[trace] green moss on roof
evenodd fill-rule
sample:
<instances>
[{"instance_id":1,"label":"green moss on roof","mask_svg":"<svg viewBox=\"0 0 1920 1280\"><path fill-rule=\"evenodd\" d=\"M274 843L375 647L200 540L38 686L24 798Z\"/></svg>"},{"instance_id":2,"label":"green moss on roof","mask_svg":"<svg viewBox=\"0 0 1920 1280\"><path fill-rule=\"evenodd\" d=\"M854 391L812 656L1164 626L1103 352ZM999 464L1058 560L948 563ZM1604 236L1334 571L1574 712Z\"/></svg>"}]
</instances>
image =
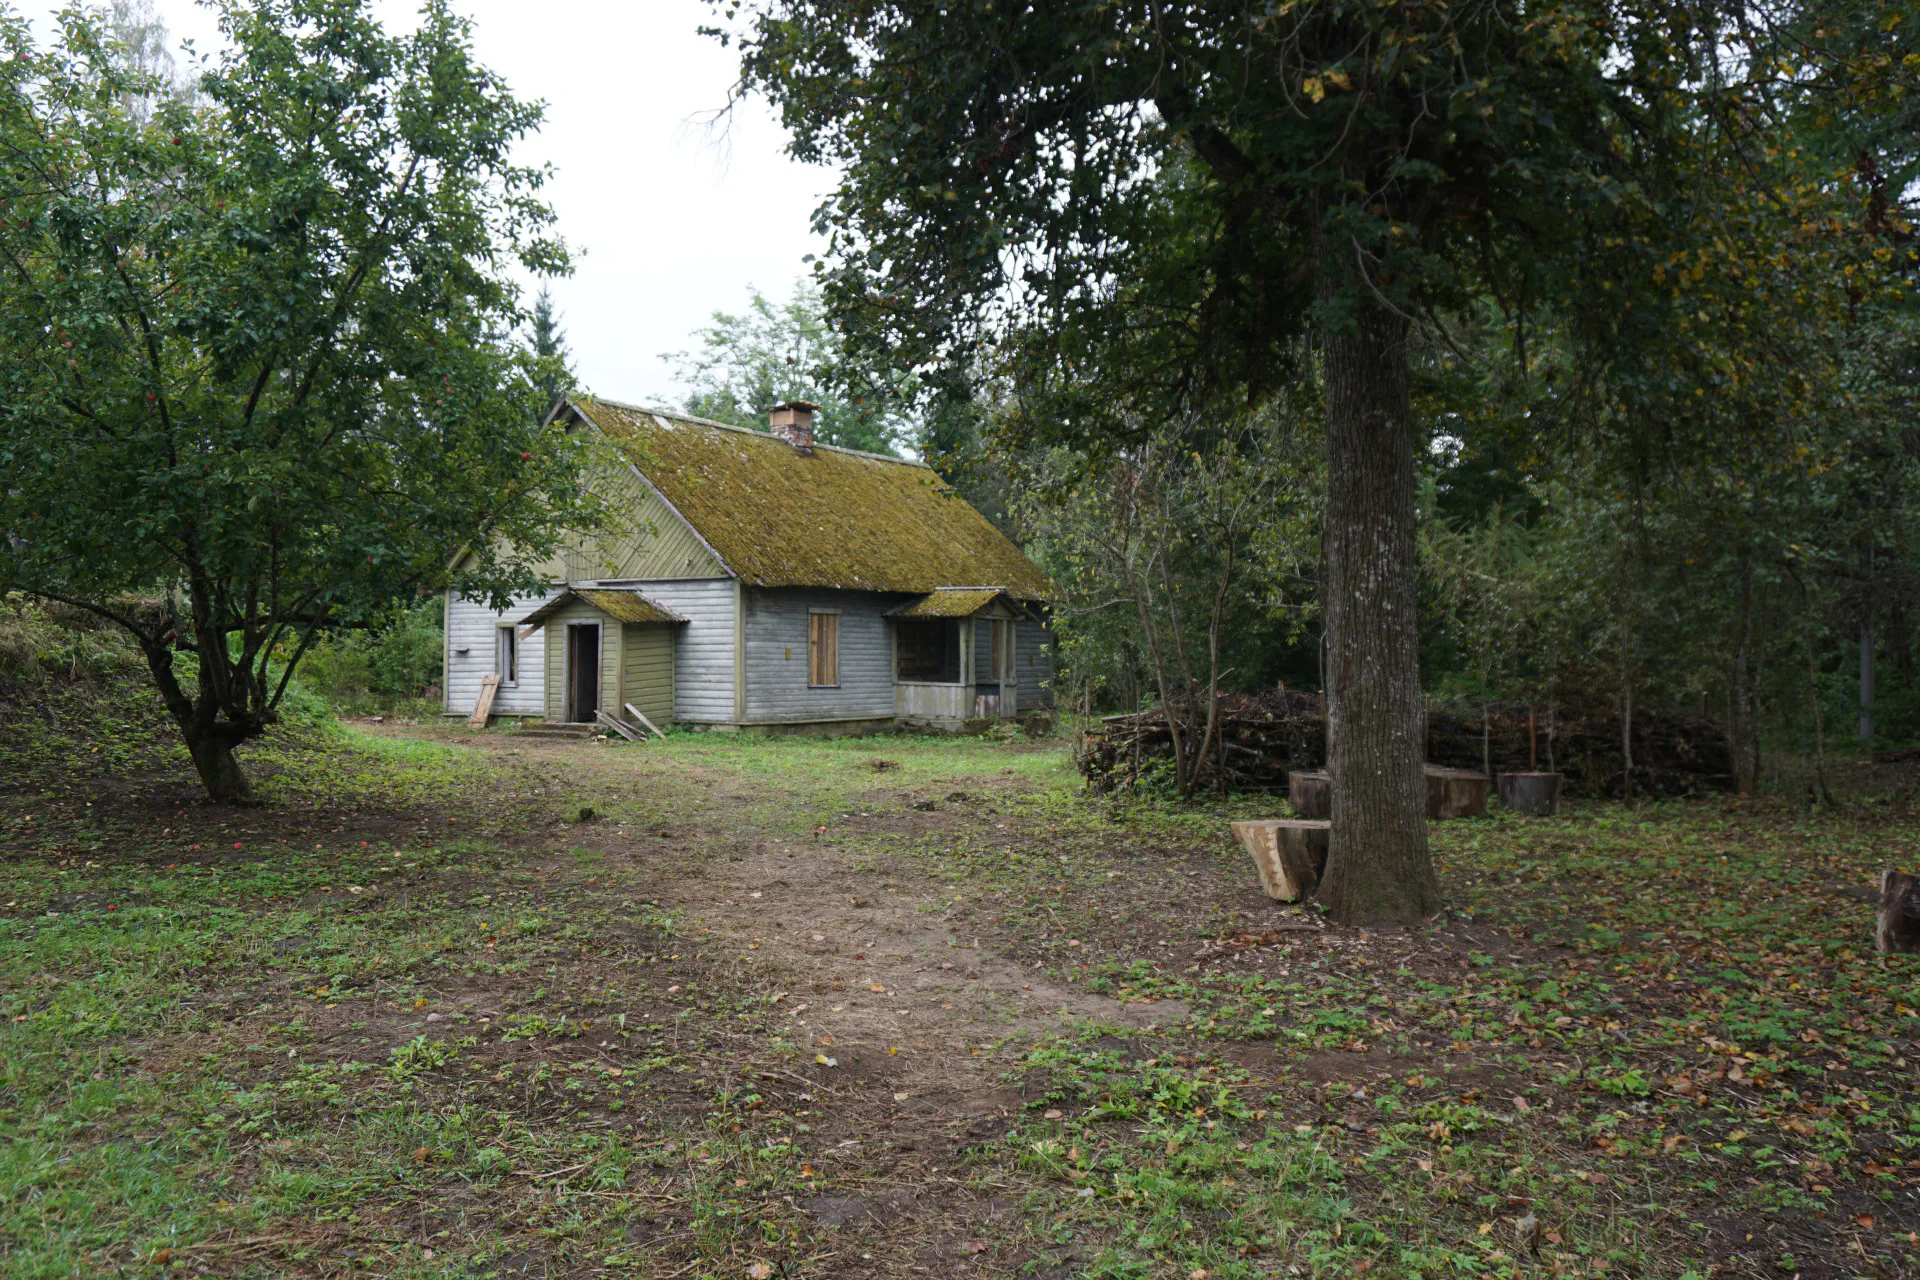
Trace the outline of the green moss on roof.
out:
<instances>
[{"instance_id":1,"label":"green moss on roof","mask_svg":"<svg viewBox=\"0 0 1920 1280\"><path fill-rule=\"evenodd\" d=\"M524 619L520 625L529 629L537 629L563 609L577 601L583 601L618 621L636 623L680 623L688 620L636 592L621 590L599 589L585 590L567 590Z\"/></svg>"},{"instance_id":2,"label":"green moss on roof","mask_svg":"<svg viewBox=\"0 0 1920 1280\"><path fill-rule=\"evenodd\" d=\"M1020 600L1045 600L1055 595L1052 585L1015 545L924 465L823 446L803 455L777 436L581 397L572 405L613 440L743 582L762 587L803 586L924 593L952 584L995 583Z\"/></svg>"},{"instance_id":3,"label":"green moss on roof","mask_svg":"<svg viewBox=\"0 0 1920 1280\"><path fill-rule=\"evenodd\" d=\"M894 611L894 616L904 618L962 618L971 616L1007 593L997 587L972 589L946 589L938 590L903 608Z\"/></svg>"}]
</instances>

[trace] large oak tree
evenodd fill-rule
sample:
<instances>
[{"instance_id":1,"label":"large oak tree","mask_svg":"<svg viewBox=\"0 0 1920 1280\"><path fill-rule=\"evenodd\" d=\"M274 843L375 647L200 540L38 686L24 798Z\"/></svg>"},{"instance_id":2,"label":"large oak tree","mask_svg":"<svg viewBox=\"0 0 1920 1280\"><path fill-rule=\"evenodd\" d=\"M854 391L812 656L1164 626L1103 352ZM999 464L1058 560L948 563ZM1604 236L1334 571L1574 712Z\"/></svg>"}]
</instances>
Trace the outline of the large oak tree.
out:
<instances>
[{"instance_id":1,"label":"large oak tree","mask_svg":"<svg viewBox=\"0 0 1920 1280\"><path fill-rule=\"evenodd\" d=\"M1299 374L1303 346L1324 389L1328 483L1323 590L1333 803L1332 851L1320 898L1342 920L1413 921L1440 905L1422 817L1423 710L1418 665L1414 558L1416 453L1426 442L1409 406L1411 339L1445 333L1431 318L1491 299L1518 316L1548 301L1588 310L1583 333L1617 336L1635 301L1662 298L1644 279L1669 228L1700 236L1699 220L1664 203L1747 199L1748 189L1711 181L1737 134L1765 129L1765 104L1745 92L1756 79L1782 78L1775 63L1742 60L1797 8L1623 0L1478 0L1449 4L1356 0L746 0L715 0L740 26L744 88L778 102L800 158L839 165L843 177L817 217L833 244L823 274L832 311L866 343L940 387L961 387L980 368L1004 368L1057 431L1123 434L1162 407L1220 394L1251 396ZM1613 269L1641 277L1608 296L1599 287ZM1633 340L1658 344L1658 322L1644 316Z\"/></svg>"}]
</instances>

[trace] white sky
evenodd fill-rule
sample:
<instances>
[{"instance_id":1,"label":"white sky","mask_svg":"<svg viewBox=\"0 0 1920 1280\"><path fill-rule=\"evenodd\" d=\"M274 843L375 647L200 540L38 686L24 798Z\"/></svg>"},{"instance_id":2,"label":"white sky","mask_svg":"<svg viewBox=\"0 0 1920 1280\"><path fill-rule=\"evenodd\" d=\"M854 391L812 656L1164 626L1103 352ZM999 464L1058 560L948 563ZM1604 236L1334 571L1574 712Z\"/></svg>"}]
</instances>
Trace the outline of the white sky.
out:
<instances>
[{"instance_id":1,"label":"white sky","mask_svg":"<svg viewBox=\"0 0 1920 1280\"><path fill-rule=\"evenodd\" d=\"M549 160L558 170L548 194L559 215L558 230L577 251L576 274L551 284L579 376L587 387L610 398L654 404L679 398L663 353L687 349L713 311L743 309L750 284L781 298L807 270L802 257L823 247L809 232L809 216L833 180L829 170L798 165L783 154L784 134L764 100L753 99L736 112L724 144L713 141L695 118L723 105L736 73L736 53L695 32L718 15L700 0L457 0L454 6L474 19L476 52L522 98L546 100L547 125L522 151L523 161ZM191 36L203 53L219 46L212 16L187 0L154 0L174 44ZM416 6L404 0L379 0L375 8L391 29L410 25Z\"/></svg>"}]
</instances>

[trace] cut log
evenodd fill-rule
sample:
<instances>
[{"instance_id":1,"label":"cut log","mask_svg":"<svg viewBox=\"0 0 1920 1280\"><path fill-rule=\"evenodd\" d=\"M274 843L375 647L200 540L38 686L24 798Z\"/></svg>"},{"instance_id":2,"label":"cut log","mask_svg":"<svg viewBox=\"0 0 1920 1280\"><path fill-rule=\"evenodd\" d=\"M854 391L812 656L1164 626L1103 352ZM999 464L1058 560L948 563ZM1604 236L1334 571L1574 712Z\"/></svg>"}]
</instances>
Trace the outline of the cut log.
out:
<instances>
[{"instance_id":1,"label":"cut log","mask_svg":"<svg viewBox=\"0 0 1920 1280\"><path fill-rule=\"evenodd\" d=\"M1900 749L1883 751L1874 753L1872 760L1874 764L1891 764L1900 763L1920 758L1920 746Z\"/></svg>"},{"instance_id":2,"label":"cut log","mask_svg":"<svg viewBox=\"0 0 1920 1280\"><path fill-rule=\"evenodd\" d=\"M474 729L482 729L487 724L500 680L498 673L490 672L482 677L475 707L469 721L469 728Z\"/></svg>"},{"instance_id":3,"label":"cut log","mask_svg":"<svg viewBox=\"0 0 1920 1280\"><path fill-rule=\"evenodd\" d=\"M625 703L624 707L638 722L663 741L667 736L645 716L640 710L630 703Z\"/></svg>"},{"instance_id":4,"label":"cut log","mask_svg":"<svg viewBox=\"0 0 1920 1280\"><path fill-rule=\"evenodd\" d=\"M1329 774L1324 771L1293 771L1288 774L1289 796L1293 808L1301 818L1315 820L1329 819L1331 814L1331 791Z\"/></svg>"},{"instance_id":5,"label":"cut log","mask_svg":"<svg viewBox=\"0 0 1920 1280\"><path fill-rule=\"evenodd\" d=\"M1883 954L1920 954L1920 875L1890 870L1882 872L1880 884L1881 892L1876 941L1878 948Z\"/></svg>"},{"instance_id":6,"label":"cut log","mask_svg":"<svg viewBox=\"0 0 1920 1280\"><path fill-rule=\"evenodd\" d=\"M1448 768L1428 764L1424 766L1426 793L1426 816L1430 821L1484 816L1492 782L1485 774L1469 770Z\"/></svg>"},{"instance_id":7,"label":"cut log","mask_svg":"<svg viewBox=\"0 0 1920 1280\"><path fill-rule=\"evenodd\" d=\"M1324 821L1300 820L1251 820L1234 822L1231 827L1235 836L1252 856L1266 895L1279 901L1301 901L1315 890L1324 871L1328 853L1331 823Z\"/></svg>"},{"instance_id":8,"label":"cut log","mask_svg":"<svg viewBox=\"0 0 1920 1280\"><path fill-rule=\"evenodd\" d=\"M1558 802L1563 779L1562 774L1547 772L1500 773L1497 778L1498 794L1503 805L1518 812L1534 816L1552 816L1558 812Z\"/></svg>"},{"instance_id":9,"label":"cut log","mask_svg":"<svg viewBox=\"0 0 1920 1280\"><path fill-rule=\"evenodd\" d=\"M603 710L596 710L595 715L596 721L602 725L611 729L627 741L636 741L642 736L638 731Z\"/></svg>"}]
</instances>

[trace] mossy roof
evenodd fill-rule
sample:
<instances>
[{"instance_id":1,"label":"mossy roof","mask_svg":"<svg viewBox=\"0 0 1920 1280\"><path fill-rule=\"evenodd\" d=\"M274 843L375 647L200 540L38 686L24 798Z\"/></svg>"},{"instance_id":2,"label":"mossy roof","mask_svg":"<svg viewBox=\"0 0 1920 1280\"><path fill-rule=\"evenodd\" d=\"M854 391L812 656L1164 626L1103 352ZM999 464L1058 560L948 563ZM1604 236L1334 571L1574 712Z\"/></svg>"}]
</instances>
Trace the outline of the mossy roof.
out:
<instances>
[{"instance_id":1,"label":"mossy roof","mask_svg":"<svg viewBox=\"0 0 1920 1280\"><path fill-rule=\"evenodd\" d=\"M904 618L968 618L1007 593L997 587L984 588L950 588L938 590L902 608L895 610L893 616Z\"/></svg>"},{"instance_id":2,"label":"mossy roof","mask_svg":"<svg viewBox=\"0 0 1920 1280\"><path fill-rule=\"evenodd\" d=\"M522 620L521 626L528 630L537 629L566 607L578 601L583 601L618 621L634 623L683 623L688 620L634 591L606 589L569 589Z\"/></svg>"},{"instance_id":3,"label":"mossy roof","mask_svg":"<svg viewBox=\"0 0 1920 1280\"><path fill-rule=\"evenodd\" d=\"M1050 581L1025 555L929 468L919 463L821 445L806 454L771 434L580 396L572 407L610 438L743 583L763 587L817 587L921 593L959 584L994 583L1018 600L1048 600L1056 594Z\"/></svg>"}]
</instances>

